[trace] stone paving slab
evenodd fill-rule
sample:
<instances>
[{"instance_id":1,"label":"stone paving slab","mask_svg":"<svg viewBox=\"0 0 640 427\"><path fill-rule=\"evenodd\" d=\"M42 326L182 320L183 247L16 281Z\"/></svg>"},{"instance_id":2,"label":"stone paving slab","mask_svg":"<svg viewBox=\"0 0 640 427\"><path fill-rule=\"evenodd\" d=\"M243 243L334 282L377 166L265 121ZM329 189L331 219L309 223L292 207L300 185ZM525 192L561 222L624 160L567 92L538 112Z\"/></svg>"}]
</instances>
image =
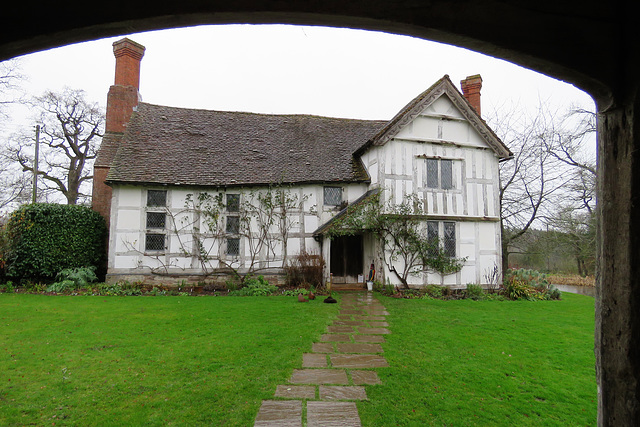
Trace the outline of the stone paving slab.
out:
<instances>
[{"instance_id":1,"label":"stone paving slab","mask_svg":"<svg viewBox=\"0 0 640 427\"><path fill-rule=\"evenodd\" d=\"M387 317L383 316L350 316L352 317L354 321L385 321Z\"/></svg>"},{"instance_id":2,"label":"stone paving slab","mask_svg":"<svg viewBox=\"0 0 640 427\"><path fill-rule=\"evenodd\" d=\"M351 315L338 315L337 318L339 320L351 320L353 316Z\"/></svg>"},{"instance_id":3,"label":"stone paving slab","mask_svg":"<svg viewBox=\"0 0 640 427\"><path fill-rule=\"evenodd\" d=\"M345 371L336 369L298 369L293 371L290 381L293 384L333 384L348 385L348 379Z\"/></svg>"},{"instance_id":4,"label":"stone paving slab","mask_svg":"<svg viewBox=\"0 0 640 427\"><path fill-rule=\"evenodd\" d=\"M330 402L312 401L307 403L307 427L362 427L355 402Z\"/></svg>"},{"instance_id":5,"label":"stone paving slab","mask_svg":"<svg viewBox=\"0 0 640 427\"><path fill-rule=\"evenodd\" d=\"M322 334L320 340L322 342L349 342L350 340L350 336L345 334Z\"/></svg>"},{"instance_id":6,"label":"stone paving slab","mask_svg":"<svg viewBox=\"0 0 640 427\"><path fill-rule=\"evenodd\" d=\"M317 353L333 353L334 351L334 347L333 343L328 342L325 342L321 343L313 343L312 346L312 352Z\"/></svg>"},{"instance_id":7,"label":"stone paving slab","mask_svg":"<svg viewBox=\"0 0 640 427\"><path fill-rule=\"evenodd\" d=\"M370 309L366 312L370 315L377 316L385 316L390 315L388 314L390 313L383 309Z\"/></svg>"},{"instance_id":8,"label":"stone paving slab","mask_svg":"<svg viewBox=\"0 0 640 427\"><path fill-rule=\"evenodd\" d=\"M369 322L368 322L370 327L387 327L389 326L387 322L383 321L371 321Z\"/></svg>"},{"instance_id":9,"label":"stone paving slab","mask_svg":"<svg viewBox=\"0 0 640 427\"><path fill-rule=\"evenodd\" d=\"M341 353L382 353L383 351L381 344L361 343L337 343L337 351Z\"/></svg>"},{"instance_id":10,"label":"stone paving slab","mask_svg":"<svg viewBox=\"0 0 640 427\"><path fill-rule=\"evenodd\" d=\"M344 326L341 325L337 326L328 326L327 331L330 333L349 333L354 332L353 326Z\"/></svg>"},{"instance_id":11,"label":"stone paving slab","mask_svg":"<svg viewBox=\"0 0 640 427\"><path fill-rule=\"evenodd\" d=\"M316 399L316 386L307 386L285 385L278 385L275 393L275 397L291 398L300 399Z\"/></svg>"},{"instance_id":12,"label":"stone paving slab","mask_svg":"<svg viewBox=\"0 0 640 427\"><path fill-rule=\"evenodd\" d=\"M366 368L387 367L388 363L384 357L379 355L359 354L332 354L330 357L332 366L338 368Z\"/></svg>"},{"instance_id":13,"label":"stone paving slab","mask_svg":"<svg viewBox=\"0 0 640 427\"><path fill-rule=\"evenodd\" d=\"M375 328L359 327L357 331L361 334L389 334L390 332L388 329L384 328Z\"/></svg>"},{"instance_id":14,"label":"stone paving slab","mask_svg":"<svg viewBox=\"0 0 640 427\"><path fill-rule=\"evenodd\" d=\"M326 354L310 353L303 353L303 361L302 366L305 368L323 368L327 367L327 359Z\"/></svg>"},{"instance_id":15,"label":"stone paving slab","mask_svg":"<svg viewBox=\"0 0 640 427\"><path fill-rule=\"evenodd\" d=\"M366 313L361 309L343 309L338 313L341 315L362 315Z\"/></svg>"},{"instance_id":16,"label":"stone paving slab","mask_svg":"<svg viewBox=\"0 0 640 427\"><path fill-rule=\"evenodd\" d=\"M319 386L319 398L323 400L367 400L366 392L364 387L360 386Z\"/></svg>"},{"instance_id":17,"label":"stone paving slab","mask_svg":"<svg viewBox=\"0 0 640 427\"><path fill-rule=\"evenodd\" d=\"M334 325L345 326L366 326L366 323L363 321L336 321L335 320Z\"/></svg>"},{"instance_id":18,"label":"stone paving slab","mask_svg":"<svg viewBox=\"0 0 640 427\"><path fill-rule=\"evenodd\" d=\"M273 401L267 400L262 402L262 404L257 416L254 426L259 427L274 427L278 426L289 427L293 427L302 426L302 401Z\"/></svg>"},{"instance_id":19,"label":"stone paving slab","mask_svg":"<svg viewBox=\"0 0 640 427\"><path fill-rule=\"evenodd\" d=\"M381 384L381 382L376 371L366 370L351 370L350 373L353 383L357 385L370 385Z\"/></svg>"},{"instance_id":20,"label":"stone paving slab","mask_svg":"<svg viewBox=\"0 0 640 427\"><path fill-rule=\"evenodd\" d=\"M381 335L353 335L354 341L358 343L382 343L386 342L385 338Z\"/></svg>"}]
</instances>

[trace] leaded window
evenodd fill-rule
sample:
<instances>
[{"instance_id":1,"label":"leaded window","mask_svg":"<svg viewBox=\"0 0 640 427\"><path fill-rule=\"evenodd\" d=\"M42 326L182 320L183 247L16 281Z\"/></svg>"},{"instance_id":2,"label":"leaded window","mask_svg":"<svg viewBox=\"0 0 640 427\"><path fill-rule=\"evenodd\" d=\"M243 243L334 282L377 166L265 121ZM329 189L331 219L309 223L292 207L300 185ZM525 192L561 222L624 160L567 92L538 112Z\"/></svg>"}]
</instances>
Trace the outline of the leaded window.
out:
<instances>
[{"instance_id":1,"label":"leaded window","mask_svg":"<svg viewBox=\"0 0 640 427\"><path fill-rule=\"evenodd\" d=\"M428 188L441 189L453 189L453 161L448 159L440 159L430 158L426 160L426 179Z\"/></svg>"},{"instance_id":2,"label":"leaded window","mask_svg":"<svg viewBox=\"0 0 640 427\"><path fill-rule=\"evenodd\" d=\"M229 255L234 256L238 256L240 252L240 239L238 238L227 238L226 241L226 254Z\"/></svg>"},{"instance_id":3,"label":"leaded window","mask_svg":"<svg viewBox=\"0 0 640 427\"><path fill-rule=\"evenodd\" d=\"M446 256L454 258L456 255L456 222L451 222L427 221L427 237L430 244L434 244L432 248L430 248L430 251L434 256L440 247Z\"/></svg>"},{"instance_id":4,"label":"leaded window","mask_svg":"<svg viewBox=\"0 0 640 427\"><path fill-rule=\"evenodd\" d=\"M337 187L325 186L324 189L324 205L329 206L338 206L342 204L342 187Z\"/></svg>"},{"instance_id":5,"label":"leaded window","mask_svg":"<svg viewBox=\"0 0 640 427\"><path fill-rule=\"evenodd\" d=\"M163 212L147 212L146 225L147 228L151 228L164 229L166 224L166 214Z\"/></svg>"},{"instance_id":6,"label":"leaded window","mask_svg":"<svg viewBox=\"0 0 640 427\"><path fill-rule=\"evenodd\" d=\"M240 220L238 216L228 216L226 219L226 233L233 234L238 234L240 229Z\"/></svg>"},{"instance_id":7,"label":"leaded window","mask_svg":"<svg viewBox=\"0 0 640 427\"><path fill-rule=\"evenodd\" d=\"M453 258L456 256L456 243L455 222L443 222L443 248L446 255Z\"/></svg>"},{"instance_id":8,"label":"leaded window","mask_svg":"<svg viewBox=\"0 0 640 427\"><path fill-rule=\"evenodd\" d=\"M167 192L166 190L147 190L147 207L166 207Z\"/></svg>"},{"instance_id":9,"label":"leaded window","mask_svg":"<svg viewBox=\"0 0 640 427\"><path fill-rule=\"evenodd\" d=\"M226 194L226 208L227 212L239 212L240 208L240 195L238 194Z\"/></svg>"},{"instance_id":10,"label":"leaded window","mask_svg":"<svg viewBox=\"0 0 640 427\"><path fill-rule=\"evenodd\" d=\"M164 251L165 247L165 234L153 233L147 233L145 237L145 251Z\"/></svg>"}]
</instances>

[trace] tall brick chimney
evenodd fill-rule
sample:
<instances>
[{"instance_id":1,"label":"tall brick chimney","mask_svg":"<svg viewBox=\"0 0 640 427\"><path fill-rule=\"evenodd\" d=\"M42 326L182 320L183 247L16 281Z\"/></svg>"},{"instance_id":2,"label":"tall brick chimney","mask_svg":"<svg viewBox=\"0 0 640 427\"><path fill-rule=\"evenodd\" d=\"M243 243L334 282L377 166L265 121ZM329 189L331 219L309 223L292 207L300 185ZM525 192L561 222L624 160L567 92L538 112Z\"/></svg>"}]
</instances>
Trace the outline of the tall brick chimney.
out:
<instances>
[{"instance_id":1,"label":"tall brick chimney","mask_svg":"<svg viewBox=\"0 0 640 427\"><path fill-rule=\"evenodd\" d=\"M478 73L477 75L468 76L467 78L461 81L461 85L462 91L464 96L471 105L476 111L481 116L481 96L482 78Z\"/></svg>"},{"instance_id":2,"label":"tall brick chimney","mask_svg":"<svg viewBox=\"0 0 640 427\"><path fill-rule=\"evenodd\" d=\"M94 172L92 198L92 209L103 216L109 225L112 190L105 183L111 164L123 135L134 109L138 105L139 99L140 64L145 51L145 47L126 38L113 42L113 51L116 59L114 84L110 87L107 98L105 133L94 167Z\"/></svg>"},{"instance_id":3,"label":"tall brick chimney","mask_svg":"<svg viewBox=\"0 0 640 427\"><path fill-rule=\"evenodd\" d=\"M115 82L109 89L107 101L106 122L105 132L124 132L126 125L130 118L134 108L138 103L139 97L140 63L145 51L145 47L126 38L113 42L113 51L116 59L115 76Z\"/></svg>"}]
</instances>

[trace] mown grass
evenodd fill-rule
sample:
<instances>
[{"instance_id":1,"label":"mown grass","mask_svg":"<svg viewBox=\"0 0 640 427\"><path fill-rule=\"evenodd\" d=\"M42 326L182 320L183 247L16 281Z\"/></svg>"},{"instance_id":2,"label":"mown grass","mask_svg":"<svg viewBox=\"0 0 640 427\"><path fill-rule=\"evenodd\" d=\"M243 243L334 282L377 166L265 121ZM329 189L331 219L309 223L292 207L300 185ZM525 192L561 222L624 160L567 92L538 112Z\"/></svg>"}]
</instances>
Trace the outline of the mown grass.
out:
<instances>
[{"instance_id":1,"label":"mown grass","mask_svg":"<svg viewBox=\"0 0 640 427\"><path fill-rule=\"evenodd\" d=\"M189 297L72 297L0 293L0 425L194 425L251 426L262 400L272 398L276 385L286 382L293 369L301 365L303 352L307 351L337 314L337 304L322 304L321 299L300 305L294 297L243 298Z\"/></svg>"},{"instance_id":2,"label":"mown grass","mask_svg":"<svg viewBox=\"0 0 640 427\"><path fill-rule=\"evenodd\" d=\"M477 301L401 300L381 298L390 313L389 322L392 331L383 347L390 367L377 369L383 384L366 388L370 401L357 403L363 426L420 426L424 425L451 426L521 426L532 425L583 426L596 424L596 395L594 346L594 298L564 293L562 301Z\"/></svg>"}]
</instances>

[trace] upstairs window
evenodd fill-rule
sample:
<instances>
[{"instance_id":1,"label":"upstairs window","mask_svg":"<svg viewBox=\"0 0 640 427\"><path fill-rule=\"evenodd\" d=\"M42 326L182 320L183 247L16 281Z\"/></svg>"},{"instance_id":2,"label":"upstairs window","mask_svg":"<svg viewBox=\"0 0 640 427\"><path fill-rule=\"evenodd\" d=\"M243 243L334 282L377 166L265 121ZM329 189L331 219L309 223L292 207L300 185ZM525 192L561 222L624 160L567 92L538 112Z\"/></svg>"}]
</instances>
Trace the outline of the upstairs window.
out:
<instances>
[{"instance_id":1,"label":"upstairs window","mask_svg":"<svg viewBox=\"0 0 640 427\"><path fill-rule=\"evenodd\" d=\"M342 204L342 187L338 187L324 186L324 205L329 206L338 206Z\"/></svg>"},{"instance_id":2,"label":"upstairs window","mask_svg":"<svg viewBox=\"0 0 640 427\"><path fill-rule=\"evenodd\" d=\"M167 198L167 190L147 190L147 207L165 207Z\"/></svg>"},{"instance_id":3,"label":"upstairs window","mask_svg":"<svg viewBox=\"0 0 640 427\"><path fill-rule=\"evenodd\" d=\"M240 195L238 194L226 194L226 208L227 212L239 212L240 210Z\"/></svg>"},{"instance_id":4,"label":"upstairs window","mask_svg":"<svg viewBox=\"0 0 640 427\"><path fill-rule=\"evenodd\" d=\"M435 159L431 158L426 160L427 170L427 187L437 189L453 189L453 161L446 159Z\"/></svg>"}]
</instances>

